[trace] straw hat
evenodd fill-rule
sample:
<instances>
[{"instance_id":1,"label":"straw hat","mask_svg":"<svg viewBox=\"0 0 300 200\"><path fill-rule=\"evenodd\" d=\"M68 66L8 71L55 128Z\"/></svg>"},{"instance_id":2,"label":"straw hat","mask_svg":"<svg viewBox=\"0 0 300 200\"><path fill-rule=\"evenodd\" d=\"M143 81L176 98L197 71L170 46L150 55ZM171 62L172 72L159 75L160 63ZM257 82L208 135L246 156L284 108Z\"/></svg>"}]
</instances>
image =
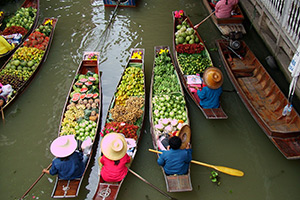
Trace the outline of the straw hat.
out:
<instances>
[{"instance_id":1,"label":"straw hat","mask_svg":"<svg viewBox=\"0 0 300 200\"><path fill-rule=\"evenodd\" d=\"M180 149L185 149L190 142L191 134L191 130L189 126L190 125L185 124L185 126L184 124L180 130L179 129L178 138L179 136L182 142Z\"/></svg>"},{"instance_id":2,"label":"straw hat","mask_svg":"<svg viewBox=\"0 0 300 200\"><path fill-rule=\"evenodd\" d=\"M221 70L215 67L209 67L204 71L203 78L205 83L208 87L212 89L216 89L220 87L223 83L223 78Z\"/></svg>"},{"instance_id":3,"label":"straw hat","mask_svg":"<svg viewBox=\"0 0 300 200\"><path fill-rule=\"evenodd\" d=\"M105 135L103 139L101 141L101 149L103 153L108 159L113 160L119 160L126 154L127 150L127 143L124 136L118 133L110 133L106 135Z\"/></svg>"},{"instance_id":4,"label":"straw hat","mask_svg":"<svg viewBox=\"0 0 300 200\"><path fill-rule=\"evenodd\" d=\"M66 157L70 155L76 150L77 146L77 142L75 139L74 135L64 135L66 136L61 136L55 139L52 143L50 147L50 150L53 155L60 158Z\"/></svg>"}]
</instances>

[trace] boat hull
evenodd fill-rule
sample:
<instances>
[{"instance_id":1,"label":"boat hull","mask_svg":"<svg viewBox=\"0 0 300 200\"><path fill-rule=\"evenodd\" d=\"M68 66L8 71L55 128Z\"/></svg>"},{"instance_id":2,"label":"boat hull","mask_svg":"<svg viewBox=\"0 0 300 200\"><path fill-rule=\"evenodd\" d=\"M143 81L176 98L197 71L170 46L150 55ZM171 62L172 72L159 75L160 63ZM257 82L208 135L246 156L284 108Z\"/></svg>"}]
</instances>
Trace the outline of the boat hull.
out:
<instances>
[{"instance_id":1,"label":"boat hull","mask_svg":"<svg viewBox=\"0 0 300 200\"><path fill-rule=\"evenodd\" d=\"M101 126L102 114L102 92L101 75L99 67L99 56L98 52L94 52L98 55L98 59L94 60L87 60L83 59L80 64L76 72L76 76L81 74L85 75L89 72L92 72L98 75L99 81L97 85L99 95L94 99L99 99L99 103L97 109L98 116L95 122L97 123L94 138L91 138L93 142L91 152L89 155L85 169L81 178L76 179L72 180L62 180L57 177L51 196L53 198L73 198L78 196L81 184L88 169L90 161L94 156L97 146L99 138L99 134L98 133ZM74 78L65 101L65 105L61 117L61 118L58 134L59 137L62 130L62 125L68 105L70 105L70 99L71 99L70 95L72 91L74 91L73 87L77 78ZM81 141L78 141L78 146L81 146Z\"/></svg>"},{"instance_id":2,"label":"boat hull","mask_svg":"<svg viewBox=\"0 0 300 200\"><path fill-rule=\"evenodd\" d=\"M242 23L244 20L244 16L239 6L237 4L236 12L238 15L233 16L229 18L218 18L214 15L211 16L213 22L222 34L227 36L231 32L241 32L246 35L246 31ZM209 3L209 0L203 0L203 3L209 13L213 13L213 9Z\"/></svg>"},{"instance_id":3,"label":"boat hull","mask_svg":"<svg viewBox=\"0 0 300 200\"><path fill-rule=\"evenodd\" d=\"M189 169L188 174L182 175L169 175L168 177L164 171L163 167L161 167L165 181L168 193L169 192L181 192L192 191L192 186L190 174L190 170ZM159 148L157 144L157 134L155 133L154 110L153 112L154 106L154 101L153 103L154 93L154 80L155 72L154 74L155 66L155 62L154 62L151 81L150 92L150 104L149 109L150 109L149 113L150 121L150 130L152 137L153 146L155 150L159 150ZM167 46L157 46L155 47L154 48L154 56L155 54L154 61L161 49L168 49L169 53L170 52L170 48ZM175 69L175 65L173 59L172 58L172 63L174 67L174 72L177 78L180 89L183 96L184 96L184 91L181 84L180 85L180 80L178 74ZM187 118L186 122L185 122L188 126L190 123L189 118ZM186 107L185 108L188 117L188 112L188 111ZM158 153L157 156L159 156Z\"/></svg>"},{"instance_id":4,"label":"boat hull","mask_svg":"<svg viewBox=\"0 0 300 200\"><path fill-rule=\"evenodd\" d=\"M188 86L187 80L184 73L181 68L181 65L178 58L179 54L176 49L175 34L177 25L181 24L180 23L178 19L175 16L174 12L172 13L173 17L173 50L175 67L180 78L181 83L183 86L185 90L193 101L202 112L206 118L207 119L227 119L228 117L221 106L219 108L207 109L203 108L200 106L198 97L196 92L195 91L193 92L191 87ZM210 55L206 47L205 46L203 41L198 32L196 30L196 37L198 37L200 41L200 43L204 48L202 52L202 54L206 56L205 57L209 58L210 62L212 63ZM189 27L193 27L193 25L189 18L187 17L185 13L183 15L183 19L191 26Z\"/></svg>"},{"instance_id":5,"label":"boat hull","mask_svg":"<svg viewBox=\"0 0 300 200\"><path fill-rule=\"evenodd\" d=\"M240 41L242 45L241 49L235 52L243 57L243 60L240 59L228 49L228 42L225 40L217 40L216 43L221 57L227 73L238 94L250 113L265 133L283 155L288 159L300 159L300 116L293 108L289 116L283 116L282 113L284 106L288 104L288 100L274 81L244 41Z\"/></svg>"},{"instance_id":6,"label":"boat hull","mask_svg":"<svg viewBox=\"0 0 300 200\"><path fill-rule=\"evenodd\" d=\"M96 192L94 195L93 200L113 200L117 199L119 191L122 185L122 184L126 177L121 181L119 182L105 182L101 176L101 169L99 172L99 180ZM112 98L111 102L109 106L109 110L113 108L116 104L117 99L116 94L118 91L119 86L120 86L122 81L122 77L125 77L126 72L125 72L128 67L132 64L141 64L143 73L144 75L144 58L145 50L140 48L133 48L135 49L131 49L131 53L130 58L125 68L117 86L115 94ZM132 163L136 154L138 149L138 145L144 130L145 107L142 108L143 112L142 116L135 122L137 122L139 127L138 128L136 132L137 136L136 142L136 146L130 155L129 155L132 159ZM108 123L114 122L114 120L109 112L108 111L106 118L105 123L106 121L105 128ZM132 58L134 54L134 52L141 52L141 58ZM145 93L145 75L143 81L144 95ZM131 90L129 89L128 88L127 92ZM102 153L101 151L101 155L102 157Z\"/></svg>"},{"instance_id":7,"label":"boat hull","mask_svg":"<svg viewBox=\"0 0 300 200\"><path fill-rule=\"evenodd\" d=\"M124 7L136 7L136 1L138 0L121 0L121 1L119 5L119 6ZM117 0L103 0L105 8L106 7L113 7L117 6Z\"/></svg>"}]
</instances>

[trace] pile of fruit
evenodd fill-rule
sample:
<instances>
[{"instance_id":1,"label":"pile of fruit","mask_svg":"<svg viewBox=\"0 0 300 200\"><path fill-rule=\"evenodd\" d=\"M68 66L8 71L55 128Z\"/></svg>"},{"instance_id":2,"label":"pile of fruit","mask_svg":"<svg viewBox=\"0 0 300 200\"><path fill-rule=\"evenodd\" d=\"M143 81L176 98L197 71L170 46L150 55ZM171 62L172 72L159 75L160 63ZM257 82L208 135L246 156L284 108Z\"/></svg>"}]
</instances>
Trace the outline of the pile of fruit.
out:
<instances>
[{"instance_id":1,"label":"pile of fruit","mask_svg":"<svg viewBox=\"0 0 300 200\"><path fill-rule=\"evenodd\" d=\"M45 53L45 49L46 49L49 43L49 38L43 33L38 32L37 29L32 33L30 34L29 39L26 40L21 47L17 49L10 60L0 72L0 79L2 84L9 84L13 86L14 91L18 91L32 75L39 65ZM49 20L44 23L44 26L51 27L52 31L52 20Z\"/></svg>"},{"instance_id":2,"label":"pile of fruit","mask_svg":"<svg viewBox=\"0 0 300 200\"><path fill-rule=\"evenodd\" d=\"M198 74L203 73L206 68L211 67L212 67L212 63L211 59L207 56L202 54L178 54L178 62L180 63L180 67L182 71L185 75L194 75Z\"/></svg>"},{"instance_id":3,"label":"pile of fruit","mask_svg":"<svg viewBox=\"0 0 300 200\"><path fill-rule=\"evenodd\" d=\"M181 91L180 83L178 80L175 69L171 61L171 58L167 49L162 49L157 55L155 59L154 76L153 90L152 105L152 116L155 129L155 133L158 135L165 133L171 134L175 131L178 131L187 120L186 104L185 103L184 97ZM168 74L165 77L165 81L161 81L161 77L164 77L164 74ZM174 126L168 126L170 121L173 121ZM169 84L164 85L164 82L169 82ZM162 123L167 121L169 122L162 125Z\"/></svg>"},{"instance_id":4,"label":"pile of fruit","mask_svg":"<svg viewBox=\"0 0 300 200\"><path fill-rule=\"evenodd\" d=\"M120 83L115 94L115 101L113 107L109 111L109 118L103 129L100 134L102 137L107 134L113 132L122 133L127 138L132 138L137 140L139 132L138 131L140 127L143 122L144 108L145 103L144 90L144 75L142 67L142 63L134 62L130 62L125 70ZM142 52L138 52L131 55L131 58L142 55ZM140 59L139 57L134 59Z\"/></svg>"},{"instance_id":5,"label":"pile of fruit","mask_svg":"<svg viewBox=\"0 0 300 200\"><path fill-rule=\"evenodd\" d=\"M201 40L197 37L196 32L186 21L183 21L182 24L177 25L176 27L177 31L175 33L175 43L178 44L190 44L199 43L200 41Z\"/></svg>"},{"instance_id":6,"label":"pile of fruit","mask_svg":"<svg viewBox=\"0 0 300 200\"><path fill-rule=\"evenodd\" d=\"M126 100L131 96L143 96L144 94L144 74L142 68L142 63L135 63L133 62L128 64L130 65L126 68L120 84L117 89L117 93L115 94L116 98L116 104L119 104L124 105Z\"/></svg>"},{"instance_id":7,"label":"pile of fruit","mask_svg":"<svg viewBox=\"0 0 300 200\"><path fill-rule=\"evenodd\" d=\"M45 34L38 31L36 31L32 33L24 43L24 46L29 47L34 47L38 49L45 50L49 42L49 37L45 35Z\"/></svg>"},{"instance_id":8,"label":"pile of fruit","mask_svg":"<svg viewBox=\"0 0 300 200\"><path fill-rule=\"evenodd\" d=\"M68 105L62 122L61 127L60 135L68 135L73 134L77 140L84 141L89 136L92 140L96 133L97 126L97 122L96 122L99 117L99 108L100 104L99 93L99 86L98 88L99 79L98 74L89 71L87 74L80 74L75 77L75 81L73 86L73 90L70 94L70 101Z\"/></svg>"},{"instance_id":9,"label":"pile of fruit","mask_svg":"<svg viewBox=\"0 0 300 200\"><path fill-rule=\"evenodd\" d=\"M17 26L25 28L27 30L29 30L33 24L36 17L36 13L37 11L36 9L32 7L28 7L26 8L22 7L16 11L15 15L11 17L6 20L6 26L7 28L13 26Z\"/></svg>"},{"instance_id":10,"label":"pile of fruit","mask_svg":"<svg viewBox=\"0 0 300 200\"><path fill-rule=\"evenodd\" d=\"M132 138L136 140L137 139L137 135L136 133L139 128L139 126L130 124L128 124L121 122L108 122L110 123L106 123L104 129L103 127L102 133L100 133L102 136L109 133L113 132L122 133L127 138Z\"/></svg>"}]
</instances>

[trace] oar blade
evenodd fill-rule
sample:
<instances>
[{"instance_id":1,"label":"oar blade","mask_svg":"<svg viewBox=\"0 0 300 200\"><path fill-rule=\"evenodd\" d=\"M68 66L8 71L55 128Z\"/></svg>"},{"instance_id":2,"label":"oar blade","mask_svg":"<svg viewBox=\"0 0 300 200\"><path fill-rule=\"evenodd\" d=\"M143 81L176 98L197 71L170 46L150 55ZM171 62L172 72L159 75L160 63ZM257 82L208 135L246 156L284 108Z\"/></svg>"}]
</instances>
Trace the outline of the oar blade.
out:
<instances>
[{"instance_id":1,"label":"oar blade","mask_svg":"<svg viewBox=\"0 0 300 200\"><path fill-rule=\"evenodd\" d=\"M244 176L244 172L243 172L239 170L227 167L221 166L215 166L215 169L223 173L224 173L234 176L240 177Z\"/></svg>"}]
</instances>

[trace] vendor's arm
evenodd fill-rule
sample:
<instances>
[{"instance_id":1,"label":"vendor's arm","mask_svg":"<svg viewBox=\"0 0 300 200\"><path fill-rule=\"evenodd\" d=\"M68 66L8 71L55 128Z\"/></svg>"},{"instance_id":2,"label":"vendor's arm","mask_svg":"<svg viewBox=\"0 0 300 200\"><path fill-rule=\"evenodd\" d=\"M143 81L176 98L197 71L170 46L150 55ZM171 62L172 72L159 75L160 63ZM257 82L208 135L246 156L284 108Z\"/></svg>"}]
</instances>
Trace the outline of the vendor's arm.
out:
<instances>
[{"instance_id":1,"label":"vendor's arm","mask_svg":"<svg viewBox=\"0 0 300 200\"><path fill-rule=\"evenodd\" d=\"M164 154L162 154L164 153L160 154L158 160L157 161L158 165L162 166L166 165L165 164ZM163 150L162 152L164 152Z\"/></svg>"},{"instance_id":2,"label":"vendor's arm","mask_svg":"<svg viewBox=\"0 0 300 200\"><path fill-rule=\"evenodd\" d=\"M197 90L197 94L200 99L201 101L201 99L205 99L206 97L206 89L204 86L201 91L199 90Z\"/></svg>"}]
</instances>

